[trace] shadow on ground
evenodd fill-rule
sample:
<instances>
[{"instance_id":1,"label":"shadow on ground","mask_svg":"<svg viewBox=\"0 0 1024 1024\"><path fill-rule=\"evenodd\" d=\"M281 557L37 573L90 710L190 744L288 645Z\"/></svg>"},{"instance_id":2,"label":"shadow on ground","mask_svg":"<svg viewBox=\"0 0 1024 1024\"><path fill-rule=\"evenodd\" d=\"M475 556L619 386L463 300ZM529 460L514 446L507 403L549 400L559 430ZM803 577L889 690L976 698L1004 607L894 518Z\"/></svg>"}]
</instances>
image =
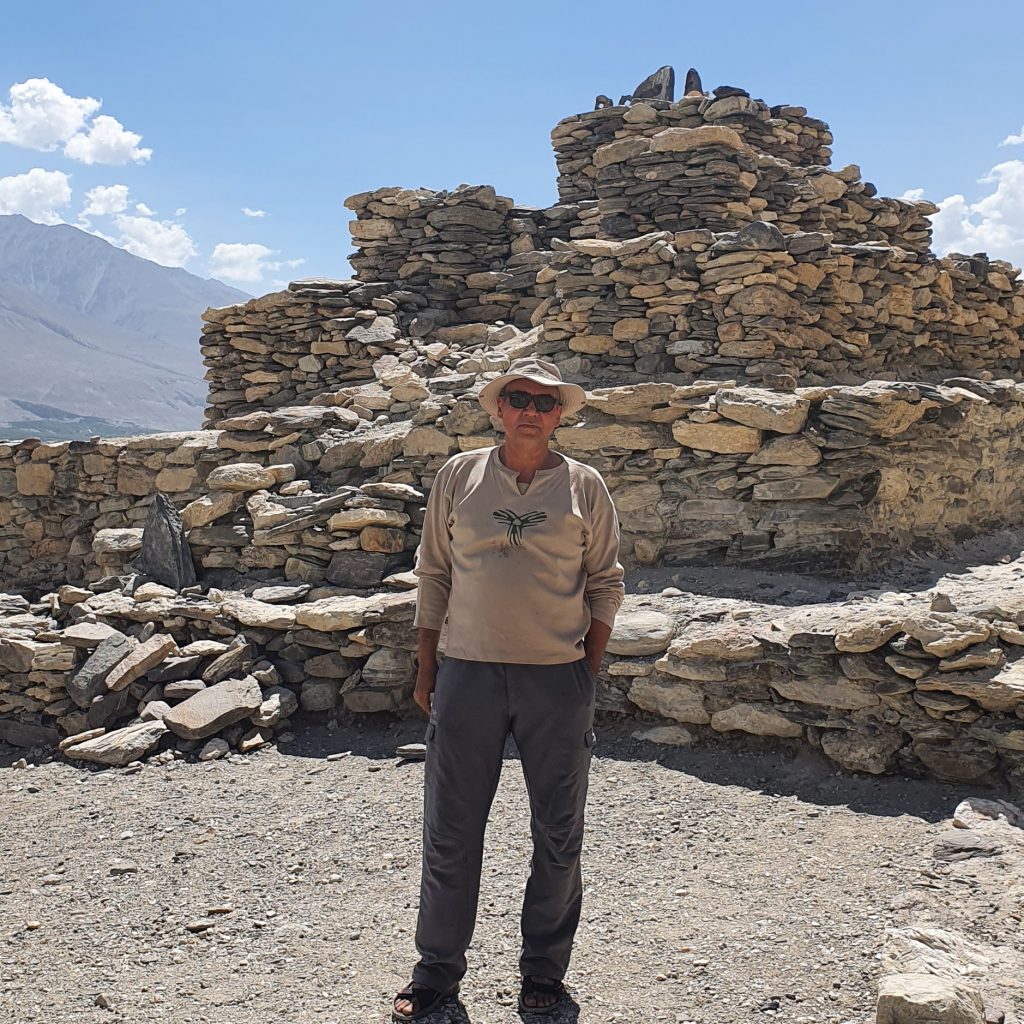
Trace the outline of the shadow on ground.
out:
<instances>
[{"instance_id":1,"label":"shadow on ground","mask_svg":"<svg viewBox=\"0 0 1024 1024\"><path fill-rule=\"evenodd\" d=\"M987 566L1018 559L1024 550L1024 531L1003 530L966 540L945 552L896 552L878 572L837 574L828 576L786 571L781 566L753 567L735 565L648 567L631 570L626 577L627 591L632 594L657 594L664 588L673 587L695 596L791 607L844 601L849 595L873 591L891 591L918 593L932 589L944 576L962 574L980 566Z\"/></svg>"},{"instance_id":2,"label":"shadow on ground","mask_svg":"<svg viewBox=\"0 0 1024 1024\"><path fill-rule=\"evenodd\" d=\"M976 784L951 784L932 779L893 775L877 776L845 771L817 751L804 745L754 737L719 737L714 743L675 748L634 738L639 722L608 717L595 726L598 738L594 756L606 762L651 763L714 785L737 787L774 796L795 797L804 802L828 806L843 806L859 812L888 817L909 815L931 822L947 821L951 809L969 794L1020 801L1005 787L987 787ZM395 761L398 746L424 740L424 721L418 718L398 718L380 713L340 721L334 730L329 730L320 719L300 715L293 719L295 741L280 746L284 755L321 760L333 755L348 754L384 761ZM399 761L402 770L422 771L419 761ZM518 756L513 739L506 744L506 759L515 760Z\"/></svg>"}]
</instances>

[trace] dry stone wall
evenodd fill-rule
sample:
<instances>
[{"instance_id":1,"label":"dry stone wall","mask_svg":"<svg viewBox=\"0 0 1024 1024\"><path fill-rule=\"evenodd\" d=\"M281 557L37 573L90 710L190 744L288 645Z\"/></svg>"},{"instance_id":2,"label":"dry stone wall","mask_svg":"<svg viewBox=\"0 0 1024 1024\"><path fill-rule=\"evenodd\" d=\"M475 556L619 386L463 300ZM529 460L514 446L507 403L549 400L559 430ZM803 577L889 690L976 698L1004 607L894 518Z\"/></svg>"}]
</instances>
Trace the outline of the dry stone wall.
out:
<instances>
[{"instance_id":1,"label":"dry stone wall","mask_svg":"<svg viewBox=\"0 0 1024 1024\"><path fill-rule=\"evenodd\" d=\"M964 378L937 385L880 382L854 387L799 388L784 392L719 382L684 385L653 383L594 390L577 421L561 427L554 436L558 449L599 469L609 484L622 525L622 559L627 566L703 564L765 566L846 576L869 569L892 551L941 549L984 531L1016 524L1024 490L1017 441L1024 426L1024 386L1012 381L980 382ZM207 492L182 512L196 563L204 570L268 580L280 578L359 589L379 587L390 574L411 568L425 500L435 473L450 455L499 442L491 420L475 400L483 375L448 373L424 382L424 395L403 411L367 408L387 401L379 385L357 385L326 397L339 404L261 413L229 421L218 437L218 458L232 452L237 465L221 465L206 476ZM106 571L125 571L107 561Z\"/></svg>"},{"instance_id":2,"label":"dry stone wall","mask_svg":"<svg viewBox=\"0 0 1024 1024\"><path fill-rule=\"evenodd\" d=\"M154 491L162 491L180 505L202 494L207 473L220 462L232 458L234 453L216 449L216 432L199 431L132 438L46 443L30 440L0 444L0 590L13 588L32 589L49 586L54 580L81 582L102 575L105 567L121 567L140 550L142 529Z\"/></svg>"},{"instance_id":3,"label":"dry stone wall","mask_svg":"<svg viewBox=\"0 0 1024 1024\"><path fill-rule=\"evenodd\" d=\"M752 381L786 373L810 382L856 381L880 377L935 380L956 370L978 375L1019 373L1024 342L1024 295L1017 267L982 256L933 259L888 246L830 246L827 233L802 231L785 237L773 225L758 221L739 231L716 234L706 230L659 232L621 241L593 239L569 241L538 274L538 281L554 285L554 296L546 300L534 316L545 332L541 350L570 373L591 380L630 381L656 373L702 378L739 374Z\"/></svg>"}]
</instances>

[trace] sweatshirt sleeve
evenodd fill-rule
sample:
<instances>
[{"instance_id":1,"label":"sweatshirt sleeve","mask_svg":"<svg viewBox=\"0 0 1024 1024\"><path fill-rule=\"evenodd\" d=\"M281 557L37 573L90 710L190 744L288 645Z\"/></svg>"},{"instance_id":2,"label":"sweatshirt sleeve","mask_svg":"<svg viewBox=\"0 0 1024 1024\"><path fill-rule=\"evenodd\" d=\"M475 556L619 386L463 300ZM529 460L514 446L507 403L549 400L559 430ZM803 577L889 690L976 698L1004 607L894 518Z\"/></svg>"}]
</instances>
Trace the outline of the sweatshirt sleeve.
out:
<instances>
[{"instance_id":1,"label":"sweatshirt sleeve","mask_svg":"<svg viewBox=\"0 0 1024 1024\"><path fill-rule=\"evenodd\" d=\"M414 625L421 628L441 630L446 617L450 591L452 563L449 518L451 506L451 472L448 464L439 471L429 493L414 572L418 579L416 607Z\"/></svg>"},{"instance_id":2,"label":"sweatshirt sleeve","mask_svg":"<svg viewBox=\"0 0 1024 1024\"><path fill-rule=\"evenodd\" d=\"M623 568L618 559L620 536L617 514L604 481L599 475L594 474L587 489L590 509L590 531L584 558L584 567L587 577L585 592L590 607L591 617L612 626L617 612L624 598Z\"/></svg>"}]
</instances>

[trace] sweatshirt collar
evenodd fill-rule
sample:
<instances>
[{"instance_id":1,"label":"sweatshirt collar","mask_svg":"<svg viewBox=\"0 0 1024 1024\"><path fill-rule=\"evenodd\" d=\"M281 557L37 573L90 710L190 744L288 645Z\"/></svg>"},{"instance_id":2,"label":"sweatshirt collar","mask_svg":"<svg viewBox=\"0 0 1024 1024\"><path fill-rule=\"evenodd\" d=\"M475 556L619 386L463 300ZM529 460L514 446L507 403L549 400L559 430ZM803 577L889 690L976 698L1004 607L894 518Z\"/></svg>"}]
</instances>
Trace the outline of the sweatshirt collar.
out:
<instances>
[{"instance_id":1,"label":"sweatshirt collar","mask_svg":"<svg viewBox=\"0 0 1024 1024\"><path fill-rule=\"evenodd\" d=\"M492 449L491 458L492 464L496 467L499 472L514 479L518 478L518 471L506 466L502 461L500 455L501 446L496 446ZM535 473L535 478L542 475L548 475L556 472L562 468L566 463L564 457L558 453L554 453L562 460L557 466L546 469L538 469Z\"/></svg>"}]
</instances>

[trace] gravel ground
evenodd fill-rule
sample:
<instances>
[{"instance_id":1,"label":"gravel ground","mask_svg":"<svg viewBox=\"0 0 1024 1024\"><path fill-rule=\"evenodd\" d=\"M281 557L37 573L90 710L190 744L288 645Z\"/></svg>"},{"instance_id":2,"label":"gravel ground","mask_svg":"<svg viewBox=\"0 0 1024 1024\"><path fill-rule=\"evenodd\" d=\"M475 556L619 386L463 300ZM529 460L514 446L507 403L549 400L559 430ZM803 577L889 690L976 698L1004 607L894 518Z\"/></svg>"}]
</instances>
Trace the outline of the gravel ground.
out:
<instances>
[{"instance_id":1,"label":"gravel ground","mask_svg":"<svg viewBox=\"0 0 1024 1024\"><path fill-rule=\"evenodd\" d=\"M0 748L0 978L0 1019L19 1023L94 1024L124 1021L254 1024L281 1020L353 1024L388 1020L390 997L413 965L423 765L394 759L396 744L421 738L422 724L373 717L335 729L299 722L294 743L226 761L96 771L58 762L22 770L10 767L25 751ZM969 885L929 867L931 846L967 789L932 782L844 775L808 749L663 748L631 739L631 725L608 723L601 729L592 771L584 868L587 895L568 983L576 1002L555 1018L561 1021L730 1023L771 1018L807 1024L864 1024L873 1021L879 958L886 926L926 920L958 926L977 937L1000 935L1008 907L990 890L1007 882L990 873ZM478 925L460 1008L452 1003L430 1021L506 1024L520 1019L515 1007L518 910L530 855L526 796L518 763L508 760L490 820Z\"/></svg>"}]
</instances>

